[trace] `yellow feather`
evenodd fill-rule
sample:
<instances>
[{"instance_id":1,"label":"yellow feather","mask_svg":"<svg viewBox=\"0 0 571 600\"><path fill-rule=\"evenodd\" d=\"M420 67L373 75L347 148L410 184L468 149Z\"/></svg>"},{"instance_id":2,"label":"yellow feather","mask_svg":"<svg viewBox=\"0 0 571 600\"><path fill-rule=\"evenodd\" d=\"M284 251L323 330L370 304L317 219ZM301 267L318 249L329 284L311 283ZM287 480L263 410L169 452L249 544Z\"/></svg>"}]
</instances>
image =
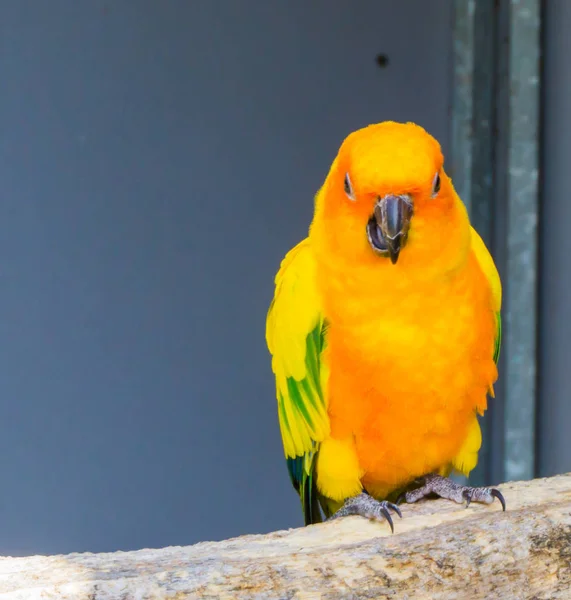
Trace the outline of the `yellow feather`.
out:
<instances>
[{"instance_id":1,"label":"yellow feather","mask_svg":"<svg viewBox=\"0 0 571 600\"><path fill-rule=\"evenodd\" d=\"M349 438L343 440L339 440L329 437L321 445L317 460L317 485L320 492L327 497L336 501L341 501L346 498L359 494L363 489L361 481L364 472L360 467L353 439Z\"/></svg>"},{"instance_id":2,"label":"yellow feather","mask_svg":"<svg viewBox=\"0 0 571 600\"><path fill-rule=\"evenodd\" d=\"M489 282L492 293L493 305L492 307L495 312L500 312L502 301L502 290L501 281L495 264L488 250L480 236L475 229L471 226L472 249L476 257L482 271Z\"/></svg>"},{"instance_id":3,"label":"yellow feather","mask_svg":"<svg viewBox=\"0 0 571 600\"><path fill-rule=\"evenodd\" d=\"M454 459L452 463L453 468L466 476L471 472L478 462L478 452L482 443L482 438L480 426L477 418L474 414L474 418L468 430L468 434L458 454Z\"/></svg>"}]
</instances>

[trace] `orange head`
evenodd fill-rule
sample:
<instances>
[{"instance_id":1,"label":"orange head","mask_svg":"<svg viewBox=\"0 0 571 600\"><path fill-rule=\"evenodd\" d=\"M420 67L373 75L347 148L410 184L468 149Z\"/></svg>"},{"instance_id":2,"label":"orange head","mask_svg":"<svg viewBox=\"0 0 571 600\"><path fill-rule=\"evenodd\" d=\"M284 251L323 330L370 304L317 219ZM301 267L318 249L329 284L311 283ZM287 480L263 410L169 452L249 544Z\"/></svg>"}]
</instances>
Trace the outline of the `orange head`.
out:
<instances>
[{"instance_id":1,"label":"orange head","mask_svg":"<svg viewBox=\"0 0 571 600\"><path fill-rule=\"evenodd\" d=\"M316 198L316 210L311 233L321 250L338 259L389 267L396 264L426 266L428 262L468 247L469 230L466 212L443 168L443 157L439 143L421 127L411 123L384 122L355 131L345 139L331 168L325 183Z\"/></svg>"}]
</instances>

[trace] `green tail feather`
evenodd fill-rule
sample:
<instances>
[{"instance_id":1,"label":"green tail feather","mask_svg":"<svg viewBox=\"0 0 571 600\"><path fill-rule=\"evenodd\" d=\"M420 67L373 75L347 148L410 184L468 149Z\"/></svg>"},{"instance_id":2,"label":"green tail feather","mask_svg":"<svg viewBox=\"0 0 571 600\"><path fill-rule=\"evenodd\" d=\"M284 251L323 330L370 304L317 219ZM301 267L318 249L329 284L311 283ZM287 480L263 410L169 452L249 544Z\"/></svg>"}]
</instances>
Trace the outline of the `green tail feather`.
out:
<instances>
[{"instance_id":1,"label":"green tail feather","mask_svg":"<svg viewBox=\"0 0 571 600\"><path fill-rule=\"evenodd\" d=\"M304 457L288 458L287 463L290 476L293 485L300 497L305 525L320 523L331 514L324 498L318 492L315 477L315 456L314 456L308 474L304 467Z\"/></svg>"},{"instance_id":2,"label":"green tail feather","mask_svg":"<svg viewBox=\"0 0 571 600\"><path fill-rule=\"evenodd\" d=\"M313 473L311 475L304 477L303 486L300 493L305 525L319 523L323 520L320 512L316 485Z\"/></svg>"}]
</instances>

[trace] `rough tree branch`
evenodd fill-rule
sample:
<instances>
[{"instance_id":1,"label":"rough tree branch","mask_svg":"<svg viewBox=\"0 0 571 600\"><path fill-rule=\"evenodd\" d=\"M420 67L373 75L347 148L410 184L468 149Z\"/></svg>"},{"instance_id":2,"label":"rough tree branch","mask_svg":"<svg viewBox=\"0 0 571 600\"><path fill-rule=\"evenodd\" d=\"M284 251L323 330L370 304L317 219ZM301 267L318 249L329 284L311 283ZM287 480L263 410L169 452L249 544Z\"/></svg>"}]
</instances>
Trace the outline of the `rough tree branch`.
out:
<instances>
[{"instance_id":1,"label":"rough tree branch","mask_svg":"<svg viewBox=\"0 0 571 600\"><path fill-rule=\"evenodd\" d=\"M0 600L31 600L42 598L66 600L108 600L180 598L277 599L397 598L424 599L571 599L571 474L551 478L501 485L509 509L502 514L499 503L487 506L473 504L467 509L444 500L428 500L416 505L403 505L403 518L395 523L395 534L391 535L387 523L371 523L359 517L350 517L321 525L262 535L251 535L216 543L201 543L194 546L102 554L75 554L64 556L0 559Z\"/></svg>"}]
</instances>

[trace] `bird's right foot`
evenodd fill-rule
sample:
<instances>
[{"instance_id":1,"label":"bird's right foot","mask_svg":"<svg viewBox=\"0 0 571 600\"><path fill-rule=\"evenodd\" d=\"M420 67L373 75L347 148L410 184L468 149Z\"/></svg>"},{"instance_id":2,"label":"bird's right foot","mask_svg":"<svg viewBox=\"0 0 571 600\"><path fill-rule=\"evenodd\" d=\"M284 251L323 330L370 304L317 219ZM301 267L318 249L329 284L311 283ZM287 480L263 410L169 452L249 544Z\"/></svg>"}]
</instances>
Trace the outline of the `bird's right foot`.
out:
<instances>
[{"instance_id":1,"label":"bird's right foot","mask_svg":"<svg viewBox=\"0 0 571 600\"><path fill-rule=\"evenodd\" d=\"M342 507L327 520L331 520L346 516L355 515L359 515L368 519L378 521L387 521L394 534L394 526L390 511L394 511L402 519L402 515L398 506L386 501L378 501L365 492L347 499Z\"/></svg>"}]
</instances>

